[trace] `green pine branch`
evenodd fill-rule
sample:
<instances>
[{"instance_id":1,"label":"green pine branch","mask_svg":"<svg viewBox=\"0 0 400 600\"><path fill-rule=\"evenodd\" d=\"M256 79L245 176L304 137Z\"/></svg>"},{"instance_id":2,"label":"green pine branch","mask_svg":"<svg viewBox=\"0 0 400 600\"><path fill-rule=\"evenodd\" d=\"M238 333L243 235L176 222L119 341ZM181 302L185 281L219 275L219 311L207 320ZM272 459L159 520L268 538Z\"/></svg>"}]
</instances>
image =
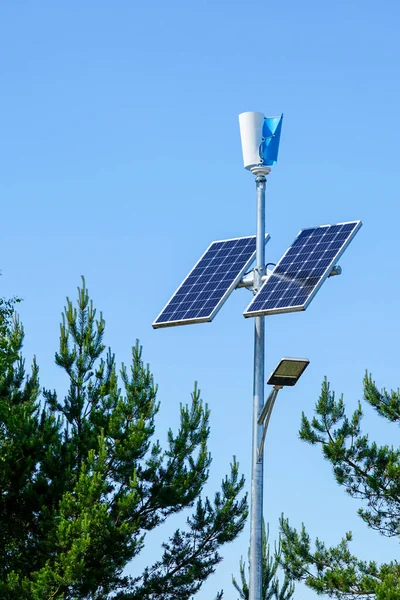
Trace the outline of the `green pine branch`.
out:
<instances>
[{"instance_id":1,"label":"green pine branch","mask_svg":"<svg viewBox=\"0 0 400 600\"><path fill-rule=\"evenodd\" d=\"M285 572L283 575L283 581L280 580L278 571L281 561L282 550L280 537L273 553L271 553L269 542L269 527L265 528L265 524L263 521L262 528L262 587L261 600L289 600L293 597L295 587L292 579ZM239 569L240 575L240 582L237 581L235 577L232 577L232 582L234 587L239 594L240 600L249 600L249 587L247 582L247 578L250 568L246 566L246 562L241 558ZM250 564L250 551L249 549L248 558Z\"/></svg>"},{"instance_id":2,"label":"green pine branch","mask_svg":"<svg viewBox=\"0 0 400 600\"><path fill-rule=\"evenodd\" d=\"M358 510L360 516L369 527L388 537L400 537L400 448L374 443L362 430L363 410L360 402L352 415L347 416L342 396L337 400L325 378L322 386L321 395L316 405L314 418L310 419L303 414L300 432L300 438L309 443L320 447L323 455L332 466L334 477L350 496L362 502ZM288 519L281 518L283 565L288 575L294 579L304 581L309 587L317 592L340 598L354 598L363 597L390 600L400 599L400 564L395 560L387 564L380 564L374 561L361 561L350 552L349 543L353 537L348 532L337 546L328 547L318 539L312 544L304 526L298 531L290 526ZM400 414L400 392L379 391L368 372L364 379L364 398L375 410L379 416L396 423Z\"/></svg>"},{"instance_id":3,"label":"green pine branch","mask_svg":"<svg viewBox=\"0 0 400 600\"><path fill-rule=\"evenodd\" d=\"M166 449L154 438L159 407L158 390L149 366L144 363L139 342L133 347L131 364L117 371L115 356L104 345L105 322L101 313L98 318L83 279L76 307L68 298L61 324L59 349L55 356L56 364L64 371L69 385L64 398L54 390L41 390L38 367L34 361L30 374L26 372L21 353L24 332L21 325L6 310L0 335L5 353L0 365L0 596L5 599L33 600L54 599L75 600L107 600L112 597L150 599L191 598L222 559L221 547L235 538L243 528L247 513L247 499L243 491L244 482L235 459L229 474L212 500L201 496L211 462L208 446L210 412L196 384L188 404L180 406L180 424L176 431L169 430ZM160 557L136 579L125 576L124 569L144 548L147 533L184 508L192 511L185 528L177 531L160 549Z\"/></svg>"}]
</instances>

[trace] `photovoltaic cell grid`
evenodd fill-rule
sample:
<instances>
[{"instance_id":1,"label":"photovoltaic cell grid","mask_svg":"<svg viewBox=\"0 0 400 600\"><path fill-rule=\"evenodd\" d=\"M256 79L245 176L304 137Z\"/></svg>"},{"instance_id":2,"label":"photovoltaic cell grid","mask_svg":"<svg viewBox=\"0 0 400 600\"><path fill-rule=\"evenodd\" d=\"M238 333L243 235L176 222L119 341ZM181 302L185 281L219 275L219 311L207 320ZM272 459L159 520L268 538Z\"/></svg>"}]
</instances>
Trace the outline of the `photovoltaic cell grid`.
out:
<instances>
[{"instance_id":1,"label":"photovoltaic cell grid","mask_svg":"<svg viewBox=\"0 0 400 600\"><path fill-rule=\"evenodd\" d=\"M294 242L275 267L271 275L249 305L244 313L245 318L262 315L305 310L324 281L329 275L333 267L361 226L361 221L350 222L305 229L300 232Z\"/></svg>"},{"instance_id":2,"label":"photovoltaic cell grid","mask_svg":"<svg viewBox=\"0 0 400 600\"><path fill-rule=\"evenodd\" d=\"M211 321L229 295L238 284L243 274L253 261L256 249L256 236L246 237L213 242L200 259L153 323L153 328ZM267 234L265 242L269 239Z\"/></svg>"}]
</instances>

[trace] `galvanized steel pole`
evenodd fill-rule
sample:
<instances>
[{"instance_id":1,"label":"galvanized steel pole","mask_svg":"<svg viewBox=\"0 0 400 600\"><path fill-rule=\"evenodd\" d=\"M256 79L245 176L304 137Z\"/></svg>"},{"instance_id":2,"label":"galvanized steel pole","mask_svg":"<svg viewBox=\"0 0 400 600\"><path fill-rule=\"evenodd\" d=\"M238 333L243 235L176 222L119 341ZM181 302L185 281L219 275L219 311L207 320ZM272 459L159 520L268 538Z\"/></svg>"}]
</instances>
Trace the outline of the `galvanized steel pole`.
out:
<instances>
[{"instance_id":1,"label":"galvanized steel pole","mask_svg":"<svg viewBox=\"0 0 400 600\"><path fill-rule=\"evenodd\" d=\"M263 507L263 456L258 454L262 438L263 426L257 423L264 404L264 373L265 351L265 330L264 317L255 317L254 347L253 413L252 456L251 499L250 544L250 567L249 600L261 600L262 590L262 529ZM265 273L265 203L266 175L271 169L262 168L252 170L256 177L257 210L256 247L256 266L254 272L254 283L253 292L257 293L262 284L262 278Z\"/></svg>"}]
</instances>

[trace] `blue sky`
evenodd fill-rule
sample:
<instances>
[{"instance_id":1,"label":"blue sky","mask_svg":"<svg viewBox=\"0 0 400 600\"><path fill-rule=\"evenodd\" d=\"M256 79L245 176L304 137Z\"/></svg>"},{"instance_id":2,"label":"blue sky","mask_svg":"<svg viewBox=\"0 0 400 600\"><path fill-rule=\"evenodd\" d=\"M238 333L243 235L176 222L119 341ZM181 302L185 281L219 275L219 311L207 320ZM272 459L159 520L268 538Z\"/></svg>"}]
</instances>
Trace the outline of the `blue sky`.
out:
<instances>
[{"instance_id":1,"label":"blue sky","mask_svg":"<svg viewBox=\"0 0 400 600\"><path fill-rule=\"evenodd\" d=\"M346 530L354 531L354 550L363 557L387 560L394 557L399 547L367 529L356 515L357 503L344 495L318 451L297 440L301 411L311 414L325 374L351 409L362 395L362 375L369 368L379 385L398 388L399 286L398 271L400 94L398 25L400 10L395 0L323 3L312 0L271 3L226 1L180 2L22 2L0 3L0 99L1 295L19 295L25 299L19 310L26 329L25 357L37 356L43 385L64 391L67 381L53 362L65 296L75 297L82 273L107 322L107 340L120 361L129 362L130 348L138 337L157 380L162 407L158 418L158 435L163 441L167 427L178 424L179 403L188 401L195 379L212 411L210 449L214 458L207 492L212 494L227 471L232 455L236 455L249 482L250 469L253 323L241 315L251 296L245 289L235 292L213 323L154 331L150 325L173 291L211 241L255 233L254 181L242 166L237 114L254 109L273 115L285 112L279 161L269 178L267 196L268 261L276 262L302 227L359 219L365 224L341 260L343 275L326 282L307 312L267 318L267 373L282 356L307 356L312 362L298 386L281 394L273 415L266 446L264 511L274 537L282 511L295 524L306 523L310 532L334 544ZM198 595L199 600L209 600L223 587L227 598L236 598L230 583L232 573L237 574L240 556L247 554L249 529L223 552L225 560ZM365 429L380 442L397 442L396 432L366 410ZM150 548L132 567L134 573L155 556L163 537L183 522L179 519L149 537ZM315 595L299 586L297 598L311 600Z\"/></svg>"}]
</instances>

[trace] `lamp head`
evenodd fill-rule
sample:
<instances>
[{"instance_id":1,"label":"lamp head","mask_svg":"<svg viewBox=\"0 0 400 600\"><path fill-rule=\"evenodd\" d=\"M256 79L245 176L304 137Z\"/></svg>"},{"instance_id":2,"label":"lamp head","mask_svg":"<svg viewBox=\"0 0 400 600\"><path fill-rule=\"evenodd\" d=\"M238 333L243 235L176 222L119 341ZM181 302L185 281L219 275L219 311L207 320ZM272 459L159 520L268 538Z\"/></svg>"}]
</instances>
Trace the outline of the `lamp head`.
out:
<instances>
[{"instance_id":1,"label":"lamp head","mask_svg":"<svg viewBox=\"0 0 400 600\"><path fill-rule=\"evenodd\" d=\"M305 358L282 358L277 366L270 376L267 382L268 385L273 385L277 387L291 386L295 385L307 367L310 361Z\"/></svg>"}]
</instances>

